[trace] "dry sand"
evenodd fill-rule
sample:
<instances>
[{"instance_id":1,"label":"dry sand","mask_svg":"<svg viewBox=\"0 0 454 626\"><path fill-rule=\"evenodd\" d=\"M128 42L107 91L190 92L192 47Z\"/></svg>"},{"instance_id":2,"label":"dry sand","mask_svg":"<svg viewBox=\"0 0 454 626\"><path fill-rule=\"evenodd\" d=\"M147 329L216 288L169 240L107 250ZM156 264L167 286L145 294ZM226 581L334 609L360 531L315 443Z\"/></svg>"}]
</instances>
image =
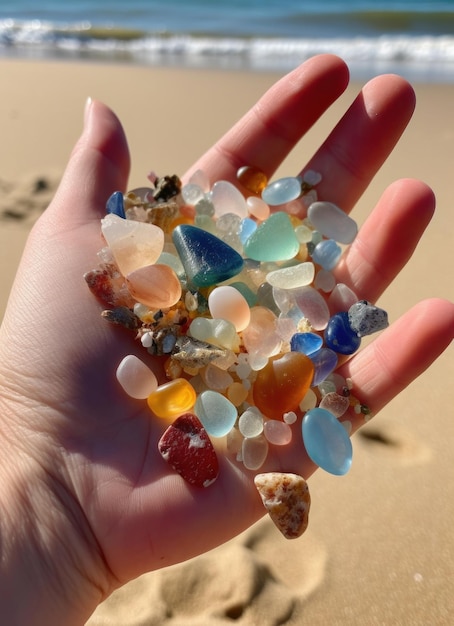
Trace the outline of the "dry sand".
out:
<instances>
[{"instance_id":1,"label":"dry sand","mask_svg":"<svg viewBox=\"0 0 454 626\"><path fill-rule=\"evenodd\" d=\"M341 479L319 472L310 479L312 506L309 530L299 541L285 542L267 519L219 549L178 566L143 576L120 590L104 603L87 623L91 626L211 626L236 623L242 626L300 625L323 626L420 626L452 624L454 609L454 418L454 356L452 347L426 372L354 438L355 458L351 472ZM89 64L0 60L0 73L4 87L0 104L0 316L6 306L7 296L28 230L51 196L81 128L83 108L87 95L103 100L117 112L127 131L133 162L130 187L142 185L150 168L160 173L181 173L207 148L272 84L276 75ZM359 203L354 215L360 223L387 184L397 178L409 176L425 179L434 189L438 198L438 211L411 263L380 301L393 320L421 298L439 296L454 300L453 262L454 236L451 183L454 172L454 85L417 85L418 108L409 130ZM359 89L354 84L321 120L282 167L280 172L295 173L320 142Z\"/></svg>"}]
</instances>

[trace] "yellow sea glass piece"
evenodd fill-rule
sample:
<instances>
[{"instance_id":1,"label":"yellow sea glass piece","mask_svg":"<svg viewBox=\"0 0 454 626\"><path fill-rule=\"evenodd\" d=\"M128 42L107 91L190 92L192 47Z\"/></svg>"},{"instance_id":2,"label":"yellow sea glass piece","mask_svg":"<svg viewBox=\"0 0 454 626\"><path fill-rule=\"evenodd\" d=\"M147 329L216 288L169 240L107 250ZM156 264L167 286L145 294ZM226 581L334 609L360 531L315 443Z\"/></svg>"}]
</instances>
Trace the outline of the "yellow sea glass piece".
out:
<instances>
[{"instance_id":1,"label":"yellow sea glass piece","mask_svg":"<svg viewBox=\"0 0 454 626\"><path fill-rule=\"evenodd\" d=\"M155 415L162 418L171 418L179 416L191 410L196 400L196 391L186 379L178 378L169 382L159 386L156 391L150 394L147 399L148 406Z\"/></svg>"}]
</instances>

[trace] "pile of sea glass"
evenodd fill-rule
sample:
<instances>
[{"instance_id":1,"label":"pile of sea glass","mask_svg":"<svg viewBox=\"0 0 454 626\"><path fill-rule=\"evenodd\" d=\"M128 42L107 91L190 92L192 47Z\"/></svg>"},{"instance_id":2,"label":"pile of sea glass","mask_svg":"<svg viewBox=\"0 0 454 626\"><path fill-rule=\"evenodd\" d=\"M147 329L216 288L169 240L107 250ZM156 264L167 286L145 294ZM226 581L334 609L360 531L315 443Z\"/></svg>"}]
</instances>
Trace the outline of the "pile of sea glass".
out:
<instances>
[{"instance_id":1,"label":"pile of sea glass","mask_svg":"<svg viewBox=\"0 0 454 626\"><path fill-rule=\"evenodd\" d=\"M190 484L205 487L214 481L220 469L212 439L227 438L227 450L249 470L257 471L265 464L270 446L285 446L295 437L301 437L310 460L337 476L348 472L352 455L348 429L350 409L369 418L369 410L352 394L351 383L335 372L339 361L359 349L362 337L387 327L387 312L358 297L346 284L337 284L335 270L345 248L357 235L357 224L335 204L317 199L316 187L321 177L313 171L269 183L263 172L245 166L237 173L237 187L226 180L210 184L203 172L197 171L184 186L177 176L149 177L151 185L126 193L116 192L107 200L107 212L100 225L106 245L99 252L99 267L84 275L92 292L110 307L102 313L108 321L130 329L148 353L160 359L169 382L160 384L144 360L128 354L117 368L117 380L131 397L146 400L154 416L163 419L163 436L158 447L163 458Z\"/></svg>"}]
</instances>

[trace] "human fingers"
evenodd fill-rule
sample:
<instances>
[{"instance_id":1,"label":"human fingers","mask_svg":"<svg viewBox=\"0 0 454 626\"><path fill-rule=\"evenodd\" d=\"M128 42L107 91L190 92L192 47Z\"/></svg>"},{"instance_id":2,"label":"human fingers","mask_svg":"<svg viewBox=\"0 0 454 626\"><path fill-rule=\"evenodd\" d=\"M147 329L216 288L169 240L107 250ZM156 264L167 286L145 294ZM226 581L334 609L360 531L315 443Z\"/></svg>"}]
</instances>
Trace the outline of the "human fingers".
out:
<instances>
[{"instance_id":1,"label":"human fingers","mask_svg":"<svg viewBox=\"0 0 454 626\"><path fill-rule=\"evenodd\" d=\"M340 374L352 380L359 399L375 414L379 411L431 365L450 344L454 337L454 304L446 300L433 298L419 303L397 320L373 341L338 370ZM356 416L353 426L354 430L363 424L363 416Z\"/></svg>"},{"instance_id":2,"label":"human fingers","mask_svg":"<svg viewBox=\"0 0 454 626\"><path fill-rule=\"evenodd\" d=\"M211 181L223 179L236 182L236 173L239 167L246 165L256 166L269 177L304 134L322 114L344 91L348 83L348 69L342 60L332 55L320 55L310 59L275 83L241 120L229 131L203 156L194 165L187 174L186 179L197 169L204 170Z\"/></svg>"},{"instance_id":3,"label":"human fingers","mask_svg":"<svg viewBox=\"0 0 454 626\"><path fill-rule=\"evenodd\" d=\"M393 149L411 118L415 105L415 94L410 84L401 77L394 75L382 75L373 79L366 84L345 114L303 170L310 169L322 174L322 180L317 186L318 198L333 202L346 211L350 211L369 184L375 174Z\"/></svg>"},{"instance_id":4,"label":"human fingers","mask_svg":"<svg viewBox=\"0 0 454 626\"><path fill-rule=\"evenodd\" d=\"M335 272L337 282L346 284L361 297L374 302L390 284L411 256L433 215L435 208L435 198L432 190L423 182L412 179L403 179L391 184L382 195L376 206L363 225L354 241L347 250Z\"/></svg>"},{"instance_id":5,"label":"human fingers","mask_svg":"<svg viewBox=\"0 0 454 626\"><path fill-rule=\"evenodd\" d=\"M84 130L73 150L58 190L45 218L53 219L57 215L58 221L65 229L94 220L98 220L105 212L105 201L113 191L126 189L130 165L129 153L126 139L122 126L115 114L105 105L99 101L89 100L86 105L84 121Z\"/></svg>"}]
</instances>

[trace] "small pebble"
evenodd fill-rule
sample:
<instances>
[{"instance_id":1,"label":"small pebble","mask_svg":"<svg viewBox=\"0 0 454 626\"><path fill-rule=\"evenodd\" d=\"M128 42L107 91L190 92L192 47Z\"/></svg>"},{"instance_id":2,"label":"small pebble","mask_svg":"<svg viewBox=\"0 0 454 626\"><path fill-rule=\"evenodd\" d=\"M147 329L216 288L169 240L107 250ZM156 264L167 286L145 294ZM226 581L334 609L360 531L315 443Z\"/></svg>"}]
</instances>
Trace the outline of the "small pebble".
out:
<instances>
[{"instance_id":1,"label":"small pebble","mask_svg":"<svg viewBox=\"0 0 454 626\"><path fill-rule=\"evenodd\" d=\"M177 418L167 429L159 440L158 449L164 460L191 485L198 487L206 488L216 480L219 472L219 465L215 450L203 426L197 417L189 412Z\"/></svg>"},{"instance_id":2,"label":"small pebble","mask_svg":"<svg viewBox=\"0 0 454 626\"><path fill-rule=\"evenodd\" d=\"M270 518L285 538L292 539L300 537L307 528L310 505L310 496L307 482L300 476L289 473L270 472L259 474L254 478L254 482Z\"/></svg>"},{"instance_id":3,"label":"small pebble","mask_svg":"<svg viewBox=\"0 0 454 626\"><path fill-rule=\"evenodd\" d=\"M385 328L389 325L387 312L365 300L361 300L352 305L348 311L348 319L351 327L357 334L360 337L372 334Z\"/></svg>"}]
</instances>

